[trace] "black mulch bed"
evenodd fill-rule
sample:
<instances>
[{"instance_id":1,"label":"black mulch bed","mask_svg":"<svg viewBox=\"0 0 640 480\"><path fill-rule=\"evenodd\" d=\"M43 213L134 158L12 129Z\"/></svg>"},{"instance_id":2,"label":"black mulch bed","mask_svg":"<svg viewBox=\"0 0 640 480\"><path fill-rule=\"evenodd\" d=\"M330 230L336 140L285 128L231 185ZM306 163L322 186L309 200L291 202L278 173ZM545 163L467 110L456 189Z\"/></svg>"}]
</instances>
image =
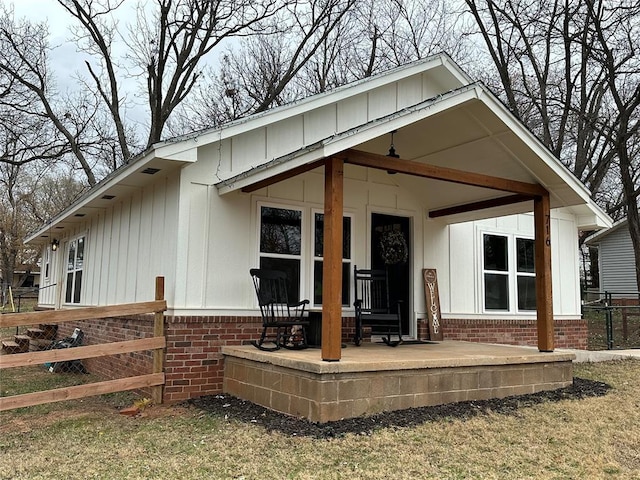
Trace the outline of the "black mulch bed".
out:
<instances>
[{"instance_id":1,"label":"black mulch bed","mask_svg":"<svg viewBox=\"0 0 640 480\"><path fill-rule=\"evenodd\" d=\"M348 419L320 424L276 412L229 395L206 396L190 400L187 404L226 419L261 425L268 431L275 431L292 436L304 436L316 438L326 438L339 437L349 433L364 435L369 435L378 429L390 427L394 428L409 427L442 419L467 419L480 415L485 415L491 412L503 414L514 414L521 408L548 402L604 396L611 387L605 383L575 377L572 386L561 389L498 399L471 401L435 406L416 408L382 413L370 416Z\"/></svg>"}]
</instances>

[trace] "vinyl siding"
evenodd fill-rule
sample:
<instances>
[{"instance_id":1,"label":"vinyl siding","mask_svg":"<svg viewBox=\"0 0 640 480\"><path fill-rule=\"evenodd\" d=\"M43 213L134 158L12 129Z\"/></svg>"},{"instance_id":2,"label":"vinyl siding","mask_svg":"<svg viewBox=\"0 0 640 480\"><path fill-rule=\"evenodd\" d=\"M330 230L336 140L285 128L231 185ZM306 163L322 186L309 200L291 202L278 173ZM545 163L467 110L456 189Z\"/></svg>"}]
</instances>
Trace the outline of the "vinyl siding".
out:
<instances>
[{"instance_id":1,"label":"vinyl siding","mask_svg":"<svg viewBox=\"0 0 640 480\"><path fill-rule=\"evenodd\" d=\"M602 239L599 245L600 265L600 287L602 291L617 292L636 292L638 289L635 278L635 266L633 248L629 232L627 228L619 228Z\"/></svg>"}]
</instances>

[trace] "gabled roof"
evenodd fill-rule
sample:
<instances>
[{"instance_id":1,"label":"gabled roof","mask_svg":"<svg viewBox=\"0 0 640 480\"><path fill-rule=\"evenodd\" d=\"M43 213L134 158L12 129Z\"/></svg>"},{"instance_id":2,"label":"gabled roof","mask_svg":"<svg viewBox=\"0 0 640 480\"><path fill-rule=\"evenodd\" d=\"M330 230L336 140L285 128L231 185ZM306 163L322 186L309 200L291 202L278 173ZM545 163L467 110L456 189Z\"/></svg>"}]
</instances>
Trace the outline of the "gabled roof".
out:
<instances>
[{"instance_id":1,"label":"gabled roof","mask_svg":"<svg viewBox=\"0 0 640 480\"><path fill-rule=\"evenodd\" d=\"M551 192L551 208L566 207L579 217L583 228L601 228L611 225L609 217L592 202L588 190L551 153L494 95L481 85L474 82L447 56L442 53L327 92L211 129L196 132L158 143L109 176L51 222L26 240L34 243L48 235L49 230L67 226L82 219L78 215L108 205L108 197L123 194L152 180L148 170L176 168L207 158L217 164L210 175L220 194L228 193L305 166L318 164L321 159L349 150L354 150L385 155L389 147L389 133L395 131L395 147L403 160L479 173L487 173L513 181L540 184ZM475 186L457 185L399 174L391 179L397 186L414 190L429 209L454 207L462 204L499 198L507 193ZM528 202L451 216L446 219L449 223L530 211Z\"/></svg>"}]
</instances>

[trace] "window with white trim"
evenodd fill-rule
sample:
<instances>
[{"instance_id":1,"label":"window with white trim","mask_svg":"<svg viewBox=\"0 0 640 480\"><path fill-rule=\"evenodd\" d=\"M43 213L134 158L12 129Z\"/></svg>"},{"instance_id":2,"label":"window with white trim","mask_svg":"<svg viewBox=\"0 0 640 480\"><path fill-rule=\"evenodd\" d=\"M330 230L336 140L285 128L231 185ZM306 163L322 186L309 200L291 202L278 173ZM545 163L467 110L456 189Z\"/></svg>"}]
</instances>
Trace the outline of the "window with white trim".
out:
<instances>
[{"instance_id":1,"label":"window with white trim","mask_svg":"<svg viewBox=\"0 0 640 480\"><path fill-rule=\"evenodd\" d=\"M85 253L85 236L81 236L70 240L67 253L66 280L65 303L80 303L81 297L84 261Z\"/></svg>"},{"instance_id":2,"label":"window with white trim","mask_svg":"<svg viewBox=\"0 0 640 480\"><path fill-rule=\"evenodd\" d=\"M534 239L518 237L513 235L491 234L483 233L483 269L484 310L490 311L521 312L536 311Z\"/></svg>"},{"instance_id":3,"label":"window with white trim","mask_svg":"<svg viewBox=\"0 0 640 480\"><path fill-rule=\"evenodd\" d=\"M314 244L313 250L314 254L313 261L313 305L322 305L323 281L323 266L324 214L319 212L314 212L313 216ZM352 217L346 214L343 218L343 237L342 260L342 288L341 297L343 306L350 306L351 303L350 298L351 284L352 246L351 242L352 238Z\"/></svg>"},{"instance_id":4,"label":"window with white trim","mask_svg":"<svg viewBox=\"0 0 640 480\"><path fill-rule=\"evenodd\" d=\"M45 279L49 279L50 275L51 253L51 248L49 245L45 247L44 254L44 259L43 263L44 277Z\"/></svg>"},{"instance_id":5,"label":"window with white trim","mask_svg":"<svg viewBox=\"0 0 640 480\"><path fill-rule=\"evenodd\" d=\"M301 265L302 255L302 224L303 214L302 209L289 207L285 208L281 207L266 206L262 205L260 209L260 221L259 258L260 268L279 270L286 273L289 283L289 289L288 296L290 301L300 300Z\"/></svg>"}]
</instances>

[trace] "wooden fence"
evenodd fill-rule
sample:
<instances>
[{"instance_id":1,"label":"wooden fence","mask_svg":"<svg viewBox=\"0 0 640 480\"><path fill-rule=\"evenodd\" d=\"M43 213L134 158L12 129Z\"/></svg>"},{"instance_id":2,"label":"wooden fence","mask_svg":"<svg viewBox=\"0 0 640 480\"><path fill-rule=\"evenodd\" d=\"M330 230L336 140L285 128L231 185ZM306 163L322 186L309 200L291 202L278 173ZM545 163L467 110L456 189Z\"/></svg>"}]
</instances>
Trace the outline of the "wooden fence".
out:
<instances>
[{"instance_id":1,"label":"wooden fence","mask_svg":"<svg viewBox=\"0 0 640 480\"><path fill-rule=\"evenodd\" d=\"M58 362L100 357L149 350L153 350L153 368L150 374L112 380L0 398L0 411L115 392L152 387L152 401L157 404L162 403L163 386L165 382L164 365L164 351L166 344L164 333L164 312L166 308L164 297L164 277L156 277L155 301L137 303L75 309L9 314L0 315L0 327L16 327L37 324L52 324L101 318L154 313L154 336L148 338L64 349L55 349L38 352L22 353L0 356L0 370L7 368L41 365L48 362Z\"/></svg>"}]
</instances>

